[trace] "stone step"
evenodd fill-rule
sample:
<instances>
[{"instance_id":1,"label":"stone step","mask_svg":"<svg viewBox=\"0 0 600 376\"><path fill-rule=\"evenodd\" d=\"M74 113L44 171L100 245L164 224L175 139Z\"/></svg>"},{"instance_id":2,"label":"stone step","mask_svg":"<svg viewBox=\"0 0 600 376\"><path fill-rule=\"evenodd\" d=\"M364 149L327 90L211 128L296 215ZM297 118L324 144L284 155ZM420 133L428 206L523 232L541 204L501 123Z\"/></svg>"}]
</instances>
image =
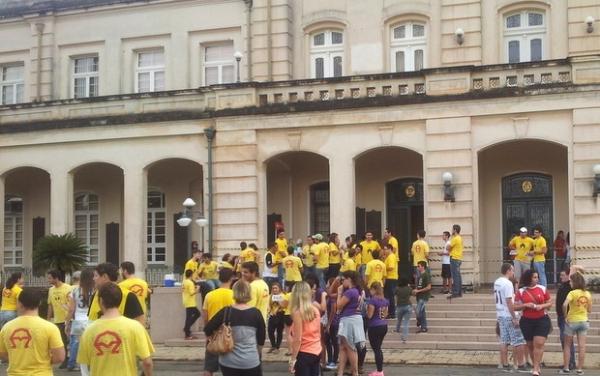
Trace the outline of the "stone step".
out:
<instances>
[{"instance_id":1,"label":"stone step","mask_svg":"<svg viewBox=\"0 0 600 376\"><path fill-rule=\"evenodd\" d=\"M496 311L479 311L475 310L467 312L467 310L455 310L443 308L443 309L439 306L427 305L427 317L437 318L441 317L450 318L464 317L466 314L470 317L477 318L486 318L495 319L496 317ZM589 320L600 320L600 312L593 312L589 314ZM549 315L552 320L556 320L556 313L550 310Z\"/></svg>"}]
</instances>

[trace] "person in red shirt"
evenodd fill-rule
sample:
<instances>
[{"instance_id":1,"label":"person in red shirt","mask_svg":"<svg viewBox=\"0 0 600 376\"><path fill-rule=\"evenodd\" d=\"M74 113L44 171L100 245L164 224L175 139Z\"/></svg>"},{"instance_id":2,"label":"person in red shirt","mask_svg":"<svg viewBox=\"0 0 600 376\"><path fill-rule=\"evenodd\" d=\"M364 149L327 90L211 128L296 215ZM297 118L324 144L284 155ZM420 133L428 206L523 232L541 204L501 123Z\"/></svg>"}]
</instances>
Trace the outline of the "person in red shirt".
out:
<instances>
[{"instance_id":1,"label":"person in red shirt","mask_svg":"<svg viewBox=\"0 0 600 376\"><path fill-rule=\"evenodd\" d=\"M564 270L567 253L567 243L565 238L564 231L560 230L557 234L557 236L553 243L556 261L557 269L557 274Z\"/></svg>"},{"instance_id":2,"label":"person in red shirt","mask_svg":"<svg viewBox=\"0 0 600 376\"><path fill-rule=\"evenodd\" d=\"M540 376L540 364L543 357L544 347L552 325L549 317L547 311L552 305L551 297L545 286L538 284L539 279L537 271L527 270L521 276L520 286L522 286L517 292L515 298L515 302L521 302L515 305L515 310L519 310L523 311L520 321L520 327L527 344L530 356L532 357L533 365L532 376Z\"/></svg>"}]
</instances>

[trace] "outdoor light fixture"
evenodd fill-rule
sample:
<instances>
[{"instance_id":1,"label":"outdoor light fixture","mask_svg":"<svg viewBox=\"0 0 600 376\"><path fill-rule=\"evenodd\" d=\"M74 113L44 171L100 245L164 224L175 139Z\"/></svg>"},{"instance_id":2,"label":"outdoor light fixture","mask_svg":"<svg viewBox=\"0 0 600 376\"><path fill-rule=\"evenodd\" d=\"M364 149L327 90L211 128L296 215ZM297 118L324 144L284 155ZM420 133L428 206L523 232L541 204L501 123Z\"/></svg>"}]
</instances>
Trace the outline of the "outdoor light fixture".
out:
<instances>
[{"instance_id":1,"label":"outdoor light fixture","mask_svg":"<svg viewBox=\"0 0 600 376\"><path fill-rule=\"evenodd\" d=\"M587 30L586 28L587 33L591 33L595 30L594 29L593 23L594 25L595 19L591 16L587 16L585 22L587 25Z\"/></svg>"},{"instance_id":2,"label":"outdoor light fixture","mask_svg":"<svg viewBox=\"0 0 600 376\"><path fill-rule=\"evenodd\" d=\"M594 184L593 197L598 197L599 194L600 196L600 164L597 164L593 166L594 180Z\"/></svg>"},{"instance_id":3,"label":"outdoor light fixture","mask_svg":"<svg viewBox=\"0 0 600 376\"><path fill-rule=\"evenodd\" d=\"M452 173L448 172L444 172L442 175L442 179L444 184L443 192L444 190L444 201L447 202L455 202L454 188L452 185L453 176Z\"/></svg>"},{"instance_id":4,"label":"outdoor light fixture","mask_svg":"<svg viewBox=\"0 0 600 376\"><path fill-rule=\"evenodd\" d=\"M243 55L240 51L236 51L234 54L234 57L237 63L237 78L236 82L239 83L240 81L240 63L243 56Z\"/></svg>"},{"instance_id":5,"label":"outdoor light fixture","mask_svg":"<svg viewBox=\"0 0 600 376\"><path fill-rule=\"evenodd\" d=\"M178 225L183 226L181 227L186 227L190 225L193 219L194 213L199 217L194 221L198 226L203 227L208 224L208 220L202 216L201 212L197 211L197 212L192 211L192 209L196 204L193 199L188 197L183 203L184 209L182 216L177 220Z\"/></svg>"},{"instance_id":6,"label":"outdoor light fixture","mask_svg":"<svg viewBox=\"0 0 600 376\"><path fill-rule=\"evenodd\" d=\"M461 28L457 28L455 32L456 42L460 45L462 45L464 42L464 30Z\"/></svg>"}]
</instances>

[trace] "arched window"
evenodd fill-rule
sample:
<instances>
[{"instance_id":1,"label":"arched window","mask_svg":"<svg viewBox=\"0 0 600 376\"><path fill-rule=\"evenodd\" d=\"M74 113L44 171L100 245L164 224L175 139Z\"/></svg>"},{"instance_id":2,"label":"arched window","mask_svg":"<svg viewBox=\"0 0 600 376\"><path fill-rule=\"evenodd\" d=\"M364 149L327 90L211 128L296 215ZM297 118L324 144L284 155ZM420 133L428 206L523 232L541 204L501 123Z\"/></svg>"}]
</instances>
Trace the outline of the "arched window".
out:
<instances>
[{"instance_id":1,"label":"arched window","mask_svg":"<svg viewBox=\"0 0 600 376\"><path fill-rule=\"evenodd\" d=\"M413 22L410 22L397 25L391 28L390 44L391 48L390 65L392 72L416 71L426 68L426 51L427 43L426 28L424 23Z\"/></svg>"},{"instance_id":2,"label":"arched window","mask_svg":"<svg viewBox=\"0 0 600 376\"><path fill-rule=\"evenodd\" d=\"M166 261L166 224L165 201L165 194L156 190L152 190L148 192L147 205L147 264L164 264Z\"/></svg>"},{"instance_id":3,"label":"arched window","mask_svg":"<svg viewBox=\"0 0 600 376\"><path fill-rule=\"evenodd\" d=\"M13 196L6 196L5 201L4 242L4 266L22 266L23 262L23 202L22 198Z\"/></svg>"},{"instance_id":4,"label":"arched window","mask_svg":"<svg viewBox=\"0 0 600 376\"><path fill-rule=\"evenodd\" d=\"M504 44L506 60L509 63L515 63L533 61L540 61L544 59L546 31L546 22L544 12L537 10L527 10L509 14L504 19Z\"/></svg>"},{"instance_id":5,"label":"arched window","mask_svg":"<svg viewBox=\"0 0 600 376\"><path fill-rule=\"evenodd\" d=\"M310 53L311 77L316 78L339 77L343 75L344 36L342 31L330 30L326 30L317 32L311 35L310 42Z\"/></svg>"},{"instance_id":6,"label":"arched window","mask_svg":"<svg viewBox=\"0 0 600 376\"><path fill-rule=\"evenodd\" d=\"M99 263L99 252L98 248L99 232L99 200L97 194L87 193L81 193L76 195L75 200L75 235L84 242L88 250L88 263L93 265Z\"/></svg>"}]
</instances>

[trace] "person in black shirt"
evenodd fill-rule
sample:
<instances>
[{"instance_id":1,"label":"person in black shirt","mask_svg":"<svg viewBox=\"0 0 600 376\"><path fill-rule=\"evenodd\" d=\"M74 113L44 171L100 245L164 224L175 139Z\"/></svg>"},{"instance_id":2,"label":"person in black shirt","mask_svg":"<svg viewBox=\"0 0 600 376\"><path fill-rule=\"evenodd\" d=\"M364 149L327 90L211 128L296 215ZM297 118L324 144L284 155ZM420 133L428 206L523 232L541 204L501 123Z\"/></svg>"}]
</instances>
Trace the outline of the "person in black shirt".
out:
<instances>
[{"instance_id":1,"label":"person in black shirt","mask_svg":"<svg viewBox=\"0 0 600 376\"><path fill-rule=\"evenodd\" d=\"M566 270L562 270L560 273L560 285L557 291L556 298L556 304L555 304L560 337L561 347L564 347L565 327L566 324L565 319L566 312L563 312L563 304L567 296L572 289L570 283L569 276L569 272ZM571 369L575 369L575 350L574 345L572 342L570 352L571 352L570 361L571 364L567 365L560 366L560 369L567 368Z\"/></svg>"},{"instance_id":2,"label":"person in black shirt","mask_svg":"<svg viewBox=\"0 0 600 376\"><path fill-rule=\"evenodd\" d=\"M122 301L119 306L119 310L124 317L136 320L145 325L145 316L143 310L137 297L135 294L126 289L123 289ZM94 280L96 291L102 286L108 282L116 282L119 276L119 270L116 265L109 263L101 263L94 268ZM102 313L97 294L94 292L88 312L88 317L91 322L101 317Z\"/></svg>"}]
</instances>

